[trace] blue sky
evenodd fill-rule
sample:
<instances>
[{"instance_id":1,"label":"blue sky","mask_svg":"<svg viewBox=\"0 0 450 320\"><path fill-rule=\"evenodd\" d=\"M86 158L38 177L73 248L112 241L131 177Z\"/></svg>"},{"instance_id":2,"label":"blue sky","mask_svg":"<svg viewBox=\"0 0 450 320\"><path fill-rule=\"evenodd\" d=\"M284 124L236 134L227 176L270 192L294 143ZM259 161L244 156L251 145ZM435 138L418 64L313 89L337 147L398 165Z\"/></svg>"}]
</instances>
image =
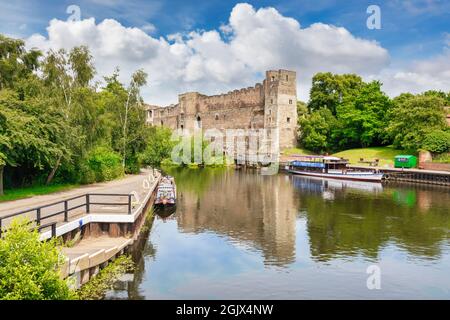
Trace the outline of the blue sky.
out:
<instances>
[{"instance_id":1,"label":"blue sky","mask_svg":"<svg viewBox=\"0 0 450 320\"><path fill-rule=\"evenodd\" d=\"M258 1L244 1L258 7L275 7L281 14L297 19L303 27L318 22L342 26L357 36L378 41L383 47L388 48L394 57L400 59L408 59L428 56L440 52L446 38L450 33L450 1L440 0L431 1L369 0L294 0L273 1L262 0ZM195 29L214 29L227 22L231 10L239 1L208 0L204 1L168 0L169 1L143 0L122 1L118 0L86 0L78 1L70 0L58 1L52 0L30 1L2 1L0 7L2 13L0 17L0 32L25 36L38 32L43 33L50 20L54 18L65 20L68 15L66 11L68 6L74 4L80 6L82 18L94 17L99 20L112 17L126 26L141 27L149 23L154 25L156 29L153 35L157 36ZM366 27L367 7L372 4L380 5L382 15L382 30L370 30Z\"/></svg>"},{"instance_id":2,"label":"blue sky","mask_svg":"<svg viewBox=\"0 0 450 320\"><path fill-rule=\"evenodd\" d=\"M293 0L270 1L265 0L255 1L247 0L246 3L252 6L255 11L265 8L274 8L281 17L296 19L302 29L307 28L316 23L345 28L355 39L373 40L382 48L388 51L389 66L380 66L378 72L368 69L367 74L376 77L379 72L393 71L402 72L410 72L413 64L422 63L414 72L422 69L435 59L445 60L450 46L450 1L446 0L334 0ZM191 32L220 31L221 26L229 24L231 12L236 5L245 1L201 0L194 1L178 0L165 1L155 0L80 0L58 1L48 0L38 1L24 0L10 1L0 0L0 32L6 34L26 39L35 34L39 34L51 41L51 37L47 32L51 19L65 21L69 15L65 12L69 5L78 5L81 10L81 20L94 17L97 25L105 19L113 19L125 28L137 27L143 29L153 40L162 37L168 41L168 35L173 34L185 35ZM374 4L381 8L381 30L370 30L366 27L367 7ZM447 78L430 81L423 78L420 88L428 81L442 87L447 85ZM181 89L198 88L193 83L184 81ZM205 89L211 91L230 87L225 85ZM427 67L427 76L432 76L431 72L433 68ZM222 33L222 40L226 43L229 39Z\"/></svg>"}]
</instances>

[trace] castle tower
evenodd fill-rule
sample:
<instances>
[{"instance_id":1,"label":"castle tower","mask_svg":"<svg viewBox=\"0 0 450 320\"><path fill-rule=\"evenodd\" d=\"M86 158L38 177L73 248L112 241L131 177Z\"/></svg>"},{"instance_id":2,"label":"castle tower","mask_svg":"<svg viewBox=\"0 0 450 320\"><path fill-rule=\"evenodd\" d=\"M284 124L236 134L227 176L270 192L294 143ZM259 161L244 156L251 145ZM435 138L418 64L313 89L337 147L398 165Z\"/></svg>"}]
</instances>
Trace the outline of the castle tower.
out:
<instances>
[{"instance_id":1,"label":"castle tower","mask_svg":"<svg viewBox=\"0 0 450 320\"><path fill-rule=\"evenodd\" d=\"M296 71L281 70L273 71L266 71L266 78L264 81L265 103L264 110L264 127L274 133L274 129L278 128L278 135L280 151L285 148L291 148L296 146L297 142L297 112Z\"/></svg>"}]
</instances>

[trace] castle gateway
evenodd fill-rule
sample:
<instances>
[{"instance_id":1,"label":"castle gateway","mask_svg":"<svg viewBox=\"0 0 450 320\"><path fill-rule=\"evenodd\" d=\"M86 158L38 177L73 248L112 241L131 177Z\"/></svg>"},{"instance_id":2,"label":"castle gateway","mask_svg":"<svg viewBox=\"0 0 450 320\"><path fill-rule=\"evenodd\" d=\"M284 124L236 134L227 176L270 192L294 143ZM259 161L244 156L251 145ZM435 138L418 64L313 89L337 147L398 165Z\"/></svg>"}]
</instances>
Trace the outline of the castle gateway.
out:
<instances>
[{"instance_id":1,"label":"castle gateway","mask_svg":"<svg viewBox=\"0 0 450 320\"><path fill-rule=\"evenodd\" d=\"M269 133L277 128L280 149L295 147L297 142L296 136L297 126L297 112L296 103L297 99L296 88L296 72L286 70L266 71L266 77L262 84L258 83L253 87L237 90L224 94L208 96L195 92L180 94L178 104L165 107L147 105L147 123L152 125L165 126L175 130L184 130L190 132L200 128L204 130L211 129L225 130L230 129L268 129Z\"/></svg>"}]
</instances>

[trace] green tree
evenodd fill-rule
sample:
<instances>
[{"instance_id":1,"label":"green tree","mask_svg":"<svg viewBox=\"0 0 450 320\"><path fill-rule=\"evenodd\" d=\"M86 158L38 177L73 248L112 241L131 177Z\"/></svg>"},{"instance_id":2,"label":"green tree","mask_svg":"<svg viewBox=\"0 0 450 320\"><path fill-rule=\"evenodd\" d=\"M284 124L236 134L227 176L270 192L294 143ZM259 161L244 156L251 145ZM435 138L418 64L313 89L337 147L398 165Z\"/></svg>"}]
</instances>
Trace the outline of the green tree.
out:
<instances>
[{"instance_id":1,"label":"green tree","mask_svg":"<svg viewBox=\"0 0 450 320\"><path fill-rule=\"evenodd\" d=\"M107 121L111 126L111 144L113 149L122 155L122 164L126 171L133 173L139 171L139 154L143 152L147 144L147 130L145 122L145 109L142 97L140 95L140 89L146 82L146 74L141 71L137 71L133 76L128 88L125 88L123 84L119 81L119 70L117 69L111 77L105 77L106 85L101 94L101 101L106 113Z\"/></svg>"},{"instance_id":2,"label":"green tree","mask_svg":"<svg viewBox=\"0 0 450 320\"><path fill-rule=\"evenodd\" d=\"M315 111L303 118L299 120L299 135L301 139L301 143L306 149L317 152L327 151L333 148L333 131L339 126L336 119L328 108L322 108Z\"/></svg>"},{"instance_id":3,"label":"green tree","mask_svg":"<svg viewBox=\"0 0 450 320\"><path fill-rule=\"evenodd\" d=\"M40 51L34 49L29 51L25 50L25 44L23 40L9 38L0 34L0 90L7 88L12 89L17 81L31 75L33 71L37 70L39 64L38 60L41 55Z\"/></svg>"},{"instance_id":4,"label":"green tree","mask_svg":"<svg viewBox=\"0 0 450 320\"><path fill-rule=\"evenodd\" d=\"M171 139L172 133L170 129L163 127L159 127L153 126L149 128L148 143L146 148L141 156L142 163L150 166L154 168L160 165L162 160L170 158L172 150L174 143Z\"/></svg>"},{"instance_id":5,"label":"green tree","mask_svg":"<svg viewBox=\"0 0 450 320\"><path fill-rule=\"evenodd\" d=\"M450 131L438 130L434 130L427 134L425 137L421 148L431 152L439 154L447 152L450 152Z\"/></svg>"},{"instance_id":6,"label":"green tree","mask_svg":"<svg viewBox=\"0 0 450 320\"><path fill-rule=\"evenodd\" d=\"M355 74L346 74L340 75L334 74L327 72L329 73L317 73L312 80L312 86L310 92L310 99L308 105L309 110L312 111L322 108L327 108L331 111L333 115L336 115L338 105L341 104L345 97L351 96L359 92L363 84L361 77Z\"/></svg>"},{"instance_id":7,"label":"green tree","mask_svg":"<svg viewBox=\"0 0 450 320\"><path fill-rule=\"evenodd\" d=\"M298 120L299 122L301 118L305 117L308 113L308 108L306 103L302 101L297 101L297 110Z\"/></svg>"},{"instance_id":8,"label":"green tree","mask_svg":"<svg viewBox=\"0 0 450 320\"><path fill-rule=\"evenodd\" d=\"M386 125L386 115L391 105L391 100L381 90L381 83L377 81L370 82L372 83L363 84L359 91L353 96L347 96L341 104L337 106L337 118L340 123L341 130L337 133L340 148L349 148L364 147L380 145L383 141L385 136L384 129Z\"/></svg>"},{"instance_id":9,"label":"green tree","mask_svg":"<svg viewBox=\"0 0 450 320\"><path fill-rule=\"evenodd\" d=\"M87 105L86 100L86 90L90 91L90 96L94 95L94 88L89 85L95 74L95 70L90 52L88 48L83 46L73 48L69 53L63 49L56 51L50 50L46 56L42 65L43 78L49 90L49 95L52 99L54 105L62 111L67 121L72 124L72 129L65 138L59 141L63 147L71 151L76 154L80 154L83 150L82 146L90 132L82 129L86 127L92 127L89 122L85 121L84 113L90 112L93 108L83 108ZM62 162L63 157L61 156L56 159L48 176L46 183L49 184L53 179ZM77 140L70 139L71 136L77 136ZM91 116L91 120L96 118ZM81 122L85 126L80 126Z\"/></svg>"},{"instance_id":10,"label":"green tree","mask_svg":"<svg viewBox=\"0 0 450 320\"><path fill-rule=\"evenodd\" d=\"M437 130L444 130L447 128L444 109L445 100L437 96L424 94L415 96L408 94L403 94L393 100L393 106L388 114L389 123L386 129L388 136L392 140L395 147L409 150L414 152L421 148L425 136L432 131Z\"/></svg>"},{"instance_id":11,"label":"green tree","mask_svg":"<svg viewBox=\"0 0 450 320\"><path fill-rule=\"evenodd\" d=\"M40 241L40 234L35 230L30 232L28 221L24 220L16 220L11 223L3 239L0 239L0 300L66 300L75 298L74 294L69 288L68 283L60 278L59 270L64 262L64 258L56 244L56 240Z\"/></svg>"},{"instance_id":12,"label":"green tree","mask_svg":"<svg viewBox=\"0 0 450 320\"><path fill-rule=\"evenodd\" d=\"M15 166L30 162L34 168L42 169L47 165L66 152L65 148L61 148L54 142L55 132L55 128L58 123L57 117L48 113L48 117L41 115L36 115L40 112L38 106L33 106L25 102L18 99L17 94L9 90L0 90L0 176L2 182L0 184L0 195L3 195L3 171L5 165Z\"/></svg>"}]
</instances>

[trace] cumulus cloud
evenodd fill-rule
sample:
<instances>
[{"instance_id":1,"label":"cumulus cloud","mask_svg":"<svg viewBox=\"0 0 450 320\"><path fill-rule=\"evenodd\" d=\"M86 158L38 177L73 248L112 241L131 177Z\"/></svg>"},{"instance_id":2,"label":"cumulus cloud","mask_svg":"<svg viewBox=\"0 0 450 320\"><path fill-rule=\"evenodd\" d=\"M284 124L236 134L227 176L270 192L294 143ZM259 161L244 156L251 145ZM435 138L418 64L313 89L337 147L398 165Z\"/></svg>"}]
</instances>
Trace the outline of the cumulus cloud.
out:
<instances>
[{"instance_id":1,"label":"cumulus cloud","mask_svg":"<svg viewBox=\"0 0 450 320\"><path fill-rule=\"evenodd\" d=\"M107 19L97 23L93 18L72 22L56 20L50 20L46 36L36 34L27 39L27 46L45 49L71 48L78 45L88 45L94 57L99 76L110 75L116 66L120 67L122 74L121 80L126 81L134 70L142 68L149 74L149 86L144 91L144 97L148 103L165 104L177 102L177 94L188 91L197 91L208 94L215 94L242 87L251 86L262 79L265 70L282 68L296 70L298 75L298 86L299 98L307 100L312 75L321 71L327 71L339 73L355 72L366 77L380 74L389 64L389 53L376 42L355 37L345 28L319 23L303 28L297 20L282 15L273 8L261 8L257 10L250 5L245 3L236 5L231 12L228 23L215 30L194 31L187 34L173 34L165 37L155 38L138 28L125 27L115 20ZM416 64L416 72L435 78L433 72L434 64ZM433 83L424 78L422 85ZM390 73L386 78L396 78ZM403 79L410 79L409 75L404 75ZM398 72L397 79L403 76Z\"/></svg>"},{"instance_id":2,"label":"cumulus cloud","mask_svg":"<svg viewBox=\"0 0 450 320\"><path fill-rule=\"evenodd\" d=\"M383 84L384 90L391 96L395 96L403 92L420 93L429 90L440 90L446 92L450 91L450 48L444 48L443 53L437 56L427 59L412 62L402 70L384 70L378 75L371 76L372 79L380 79Z\"/></svg>"}]
</instances>

